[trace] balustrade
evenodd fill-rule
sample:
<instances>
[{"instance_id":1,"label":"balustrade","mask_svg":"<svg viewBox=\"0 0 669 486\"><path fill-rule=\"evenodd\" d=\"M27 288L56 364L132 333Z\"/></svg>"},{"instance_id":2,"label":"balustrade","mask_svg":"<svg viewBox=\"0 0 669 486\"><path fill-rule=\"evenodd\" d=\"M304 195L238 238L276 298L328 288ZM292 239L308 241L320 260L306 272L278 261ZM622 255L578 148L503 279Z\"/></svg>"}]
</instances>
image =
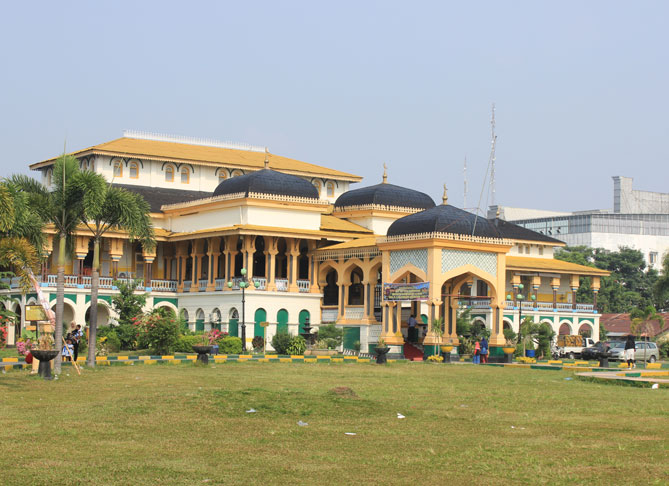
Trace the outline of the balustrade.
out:
<instances>
[{"instance_id":1,"label":"balustrade","mask_svg":"<svg viewBox=\"0 0 669 486\"><path fill-rule=\"evenodd\" d=\"M215 279L215 289L216 291L220 291L224 289L227 284L226 283L225 279Z\"/></svg>"},{"instance_id":2,"label":"balustrade","mask_svg":"<svg viewBox=\"0 0 669 486\"><path fill-rule=\"evenodd\" d=\"M206 291L208 280L204 279L198 281L198 290L201 292Z\"/></svg>"},{"instance_id":3,"label":"balustrade","mask_svg":"<svg viewBox=\"0 0 669 486\"><path fill-rule=\"evenodd\" d=\"M322 310L321 322L325 323L336 322L338 314L338 310L336 306L332 307L323 307Z\"/></svg>"},{"instance_id":4,"label":"balustrade","mask_svg":"<svg viewBox=\"0 0 669 486\"><path fill-rule=\"evenodd\" d=\"M345 309L345 318L348 320L360 320L364 318L364 306L357 306L353 307L348 305Z\"/></svg>"},{"instance_id":5,"label":"balustrade","mask_svg":"<svg viewBox=\"0 0 669 486\"><path fill-rule=\"evenodd\" d=\"M177 281L171 280L151 280L151 287L152 291L159 292L176 292L177 288Z\"/></svg>"},{"instance_id":6,"label":"balustrade","mask_svg":"<svg viewBox=\"0 0 669 486\"><path fill-rule=\"evenodd\" d=\"M186 292L190 291L191 286L192 282L189 280L185 281L184 282L183 288L184 292Z\"/></svg>"},{"instance_id":7,"label":"balustrade","mask_svg":"<svg viewBox=\"0 0 669 486\"><path fill-rule=\"evenodd\" d=\"M310 281L308 280L297 280L297 284L299 289L299 292L305 292L303 293L309 292L310 288Z\"/></svg>"},{"instance_id":8,"label":"balustrade","mask_svg":"<svg viewBox=\"0 0 669 486\"><path fill-rule=\"evenodd\" d=\"M288 280L286 279L276 279L275 282L277 291L287 292L288 290Z\"/></svg>"},{"instance_id":9,"label":"balustrade","mask_svg":"<svg viewBox=\"0 0 669 486\"><path fill-rule=\"evenodd\" d=\"M267 279L263 277L254 277L252 280L257 290L266 290L267 283Z\"/></svg>"}]
</instances>

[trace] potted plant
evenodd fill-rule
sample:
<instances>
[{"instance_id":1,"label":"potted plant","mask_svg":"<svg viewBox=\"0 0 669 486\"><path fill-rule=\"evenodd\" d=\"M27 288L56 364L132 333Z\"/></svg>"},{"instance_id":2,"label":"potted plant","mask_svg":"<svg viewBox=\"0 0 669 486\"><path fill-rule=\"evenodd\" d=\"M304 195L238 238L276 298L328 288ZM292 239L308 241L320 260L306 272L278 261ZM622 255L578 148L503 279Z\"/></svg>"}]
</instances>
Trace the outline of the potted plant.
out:
<instances>
[{"instance_id":1,"label":"potted plant","mask_svg":"<svg viewBox=\"0 0 669 486\"><path fill-rule=\"evenodd\" d=\"M513 354L515 353L516 347L517 334L510 328L504 328L503 332L505 339L505 345L502 349L506 356L506 362L511 363L513 359Z\"/></svg>"},{"instance_id":2,"label":"potted plant","mask_svg":"<svg viewBox=\"0 0 669 486\"><path fill-rule=\"evenodd\" d=\"M386 356L389 351L389 347L388 347L383 339L380 339L375 348L376 353L377 357L376 360L377 364L386 364L387 360Z\"/></svg>"},{"instance_id":3,"label":"potted plant","mask_svg":"<svg viewBox=\"0 0 669 486\"><path fill-rule=\"evenodd\" d=\"M46 380L50 380L54 378L51 374L51 368L50 361L54 359L59 353L58 349L54 349L54 341L52 335L44 332L37 341L37 346L29 352L39 361L38 373Z\"/></svg>"},{"instance_id":4,"label":"potted plant","mask_svg":"<svg viewBox=\"0 0 669 486\"><path fill-rule=\"evenodd\" d=\"M200 343L192 345L192 349L198 354L197 360L203 364L208 364L208 355L212 352L213 346L217 338L217 334L221 331L213 330L217 332L216 333L212 331L202 334Z\"/></svg>"},{"instance_id":5,"label":"potted plant","mask_svg":"<svg viewBox=\"0 0 669 486\"><path fill-rule=\"evenodd\" d=\"M443 318L438 318L433 320L432 330L435 336L436 340L434 354L438 356L438 345L444 356L445 362L450 362L450 354L454 346L450 343L441 346L442 341L442 337L444 333L444 329L443 325L444 321Z\"/></svg>"}]
</instances>

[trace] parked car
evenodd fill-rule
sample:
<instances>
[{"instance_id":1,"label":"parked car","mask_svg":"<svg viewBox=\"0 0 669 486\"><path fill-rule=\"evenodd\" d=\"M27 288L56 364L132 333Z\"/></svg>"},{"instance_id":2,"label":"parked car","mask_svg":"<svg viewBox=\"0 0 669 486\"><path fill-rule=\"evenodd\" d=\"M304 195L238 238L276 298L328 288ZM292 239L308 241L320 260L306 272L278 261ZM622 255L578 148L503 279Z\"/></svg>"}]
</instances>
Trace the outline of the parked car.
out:
<instances>
[{"instance_id":1,"label":"parked car","mask_svg":"<svg viewBox=\"0 0 669 486\"><path fill-rule=\"evenodd\" d=\"M652 342L637 341L635 345L635 361L646 361L652 363L659 359L659 350L656 343ZM617 360L624 361L624 354L625 342L617 342L611 345L609 352L609 360Z\"/></svg>"},{"instance_id":2,"label":"parked car","mask_svg":"<svg viewBox=\"0 0 669 486\"><path fill-rule=\"evenodd\" d=\"M602 354L608 353L609 347L609 343L605 342L597 342L595 345L588 347L582 349L581 354L581 359L599 359Z\"/></svg>"}]
</instances>

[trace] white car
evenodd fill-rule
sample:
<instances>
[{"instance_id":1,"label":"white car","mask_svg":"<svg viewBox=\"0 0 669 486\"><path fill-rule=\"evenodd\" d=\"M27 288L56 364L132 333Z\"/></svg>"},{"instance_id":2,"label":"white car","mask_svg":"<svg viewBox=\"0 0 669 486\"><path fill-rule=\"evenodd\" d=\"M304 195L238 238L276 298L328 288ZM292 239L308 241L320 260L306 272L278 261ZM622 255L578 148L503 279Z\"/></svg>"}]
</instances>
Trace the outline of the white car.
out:
<instances>
[{"instance_id":1,"label":"white car","mask_svg":"<svg viewBox=\"0 0 669 486\"><path fill-rule=\"evenodd\" d=\"M635 361L646 361L652 363L656 361L659 357L659 351L656 343L652 342L637 341L635 344ZM611 344L609 351L609 360L617 360L624 361L624 356L625 342L617 342Z\"/></svg>"}]
</instances>

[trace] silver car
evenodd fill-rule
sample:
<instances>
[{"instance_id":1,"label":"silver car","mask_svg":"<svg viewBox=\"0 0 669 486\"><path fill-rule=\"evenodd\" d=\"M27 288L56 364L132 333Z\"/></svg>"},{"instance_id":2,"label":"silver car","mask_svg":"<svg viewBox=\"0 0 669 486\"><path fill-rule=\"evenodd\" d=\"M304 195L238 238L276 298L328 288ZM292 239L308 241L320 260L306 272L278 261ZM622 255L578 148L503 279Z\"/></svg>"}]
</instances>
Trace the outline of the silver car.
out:
<instances>
[{"instance_id":1,"label":"silver car","mask_svg":"<svg viewBox=\"0 0 669 486\"><path fill-rule=\"evenodd\" d=\"M652 363L659 359L659 351L656 343L650 342L637 341L635 344L635 361L646 361ZM624 361L624 354L625 342L612 343L609 352L609 360L617 360Z\"/></svg>"}]
</instances>

